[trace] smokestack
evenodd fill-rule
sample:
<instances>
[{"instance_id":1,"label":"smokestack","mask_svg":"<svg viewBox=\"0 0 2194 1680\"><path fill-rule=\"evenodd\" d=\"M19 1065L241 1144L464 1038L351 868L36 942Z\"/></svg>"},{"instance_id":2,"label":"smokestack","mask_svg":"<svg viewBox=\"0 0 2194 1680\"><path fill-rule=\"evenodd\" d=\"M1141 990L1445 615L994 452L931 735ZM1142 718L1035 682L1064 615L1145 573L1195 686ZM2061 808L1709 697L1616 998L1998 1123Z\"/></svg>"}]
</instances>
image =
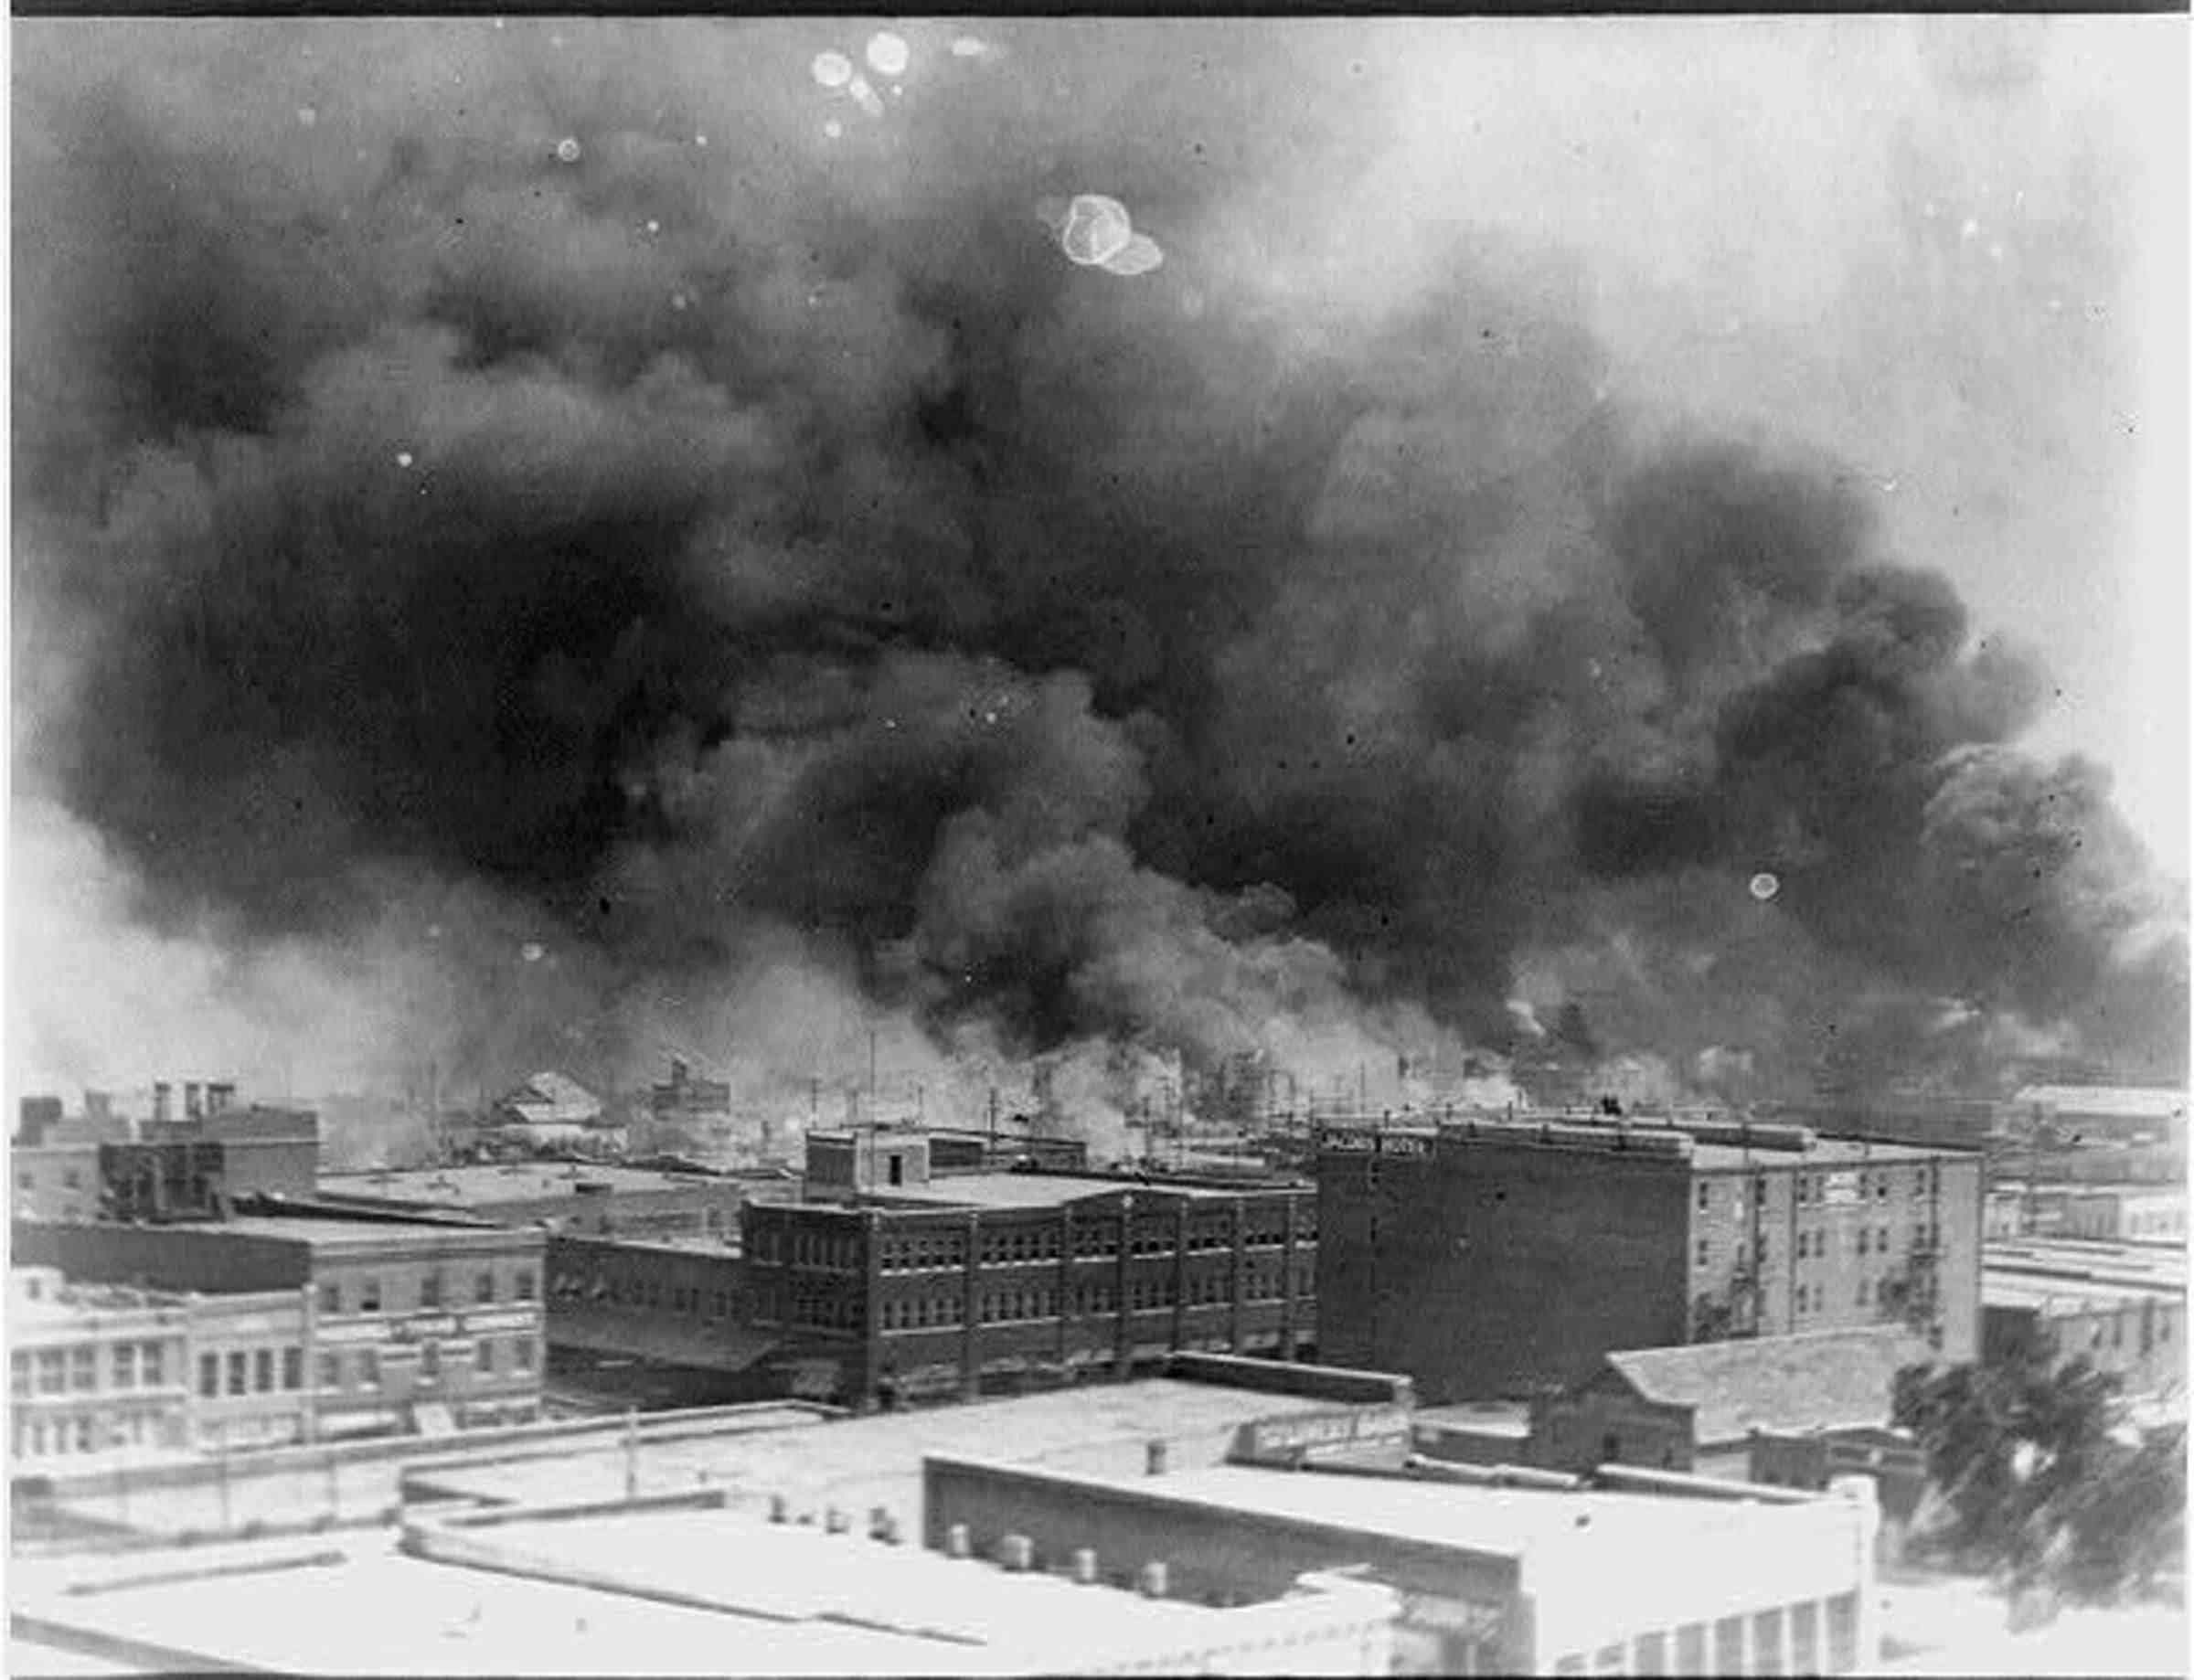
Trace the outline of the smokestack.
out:
<instances>
[{"instance_id":1,"label":"smokestack","mask_svg":"<svg viewBox=\"0 0 2194 1680\"><path fill-rule=\"evenodd\" d=\"M166 1081L155 1081L153 1086L153 1122L158 1125L165 1125L171 1119L171 1086Z\"/></svg>"}]
</instances>

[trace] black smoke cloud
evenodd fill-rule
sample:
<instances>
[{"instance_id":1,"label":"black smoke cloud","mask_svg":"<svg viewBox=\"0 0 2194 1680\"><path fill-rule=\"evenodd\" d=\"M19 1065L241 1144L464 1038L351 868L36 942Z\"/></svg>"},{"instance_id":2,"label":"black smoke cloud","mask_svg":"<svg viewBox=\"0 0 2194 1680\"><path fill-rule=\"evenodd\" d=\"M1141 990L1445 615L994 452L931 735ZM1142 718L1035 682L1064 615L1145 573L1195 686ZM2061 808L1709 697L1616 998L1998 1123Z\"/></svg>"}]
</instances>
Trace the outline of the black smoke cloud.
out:
<instances>
[{"instance_id":1,"label":"black smoke cloud","mask_svg":"<svg viewBox=\"0 0 2194 1680\"><path fill-rule=\"evenodd\" d=\"M932 29L881 123L846 105L835 143L804 65L827 27L483 22L448 26L110 26L18 31L15 368L18 669L65 673L17 736L29 777L132 861L154 926L217 917L229 941L340 941L431 880L491 896L552 930L607 1017L649 986L694 994L786 932L947 1043L974 1031L1019 1055L1097 1040L1209 1058L1319 1041L1505 1043L1519 984L1584 997L1608 1047L1802 1074L1844 1024L1950 1008L2077 1032L2083 1047L2171 1071L2186 992L2183 927L2086 764L2037 765L2010 748L2039 692L2029 662L1983 641L1942 579L1882 554L1859 495L1828 466L1752 442L1666 438L1614 400L1569 267L1460 232L1414 280L1337 286L1315 224L1379 144L1363 63L1327 29L1050 27L1003 32L1003 60L956 61ZM1159 271L1127 282L1067 263L1033 210L1078 189L1117 195L1167 250Z\"/></svg>"}]
</instances>

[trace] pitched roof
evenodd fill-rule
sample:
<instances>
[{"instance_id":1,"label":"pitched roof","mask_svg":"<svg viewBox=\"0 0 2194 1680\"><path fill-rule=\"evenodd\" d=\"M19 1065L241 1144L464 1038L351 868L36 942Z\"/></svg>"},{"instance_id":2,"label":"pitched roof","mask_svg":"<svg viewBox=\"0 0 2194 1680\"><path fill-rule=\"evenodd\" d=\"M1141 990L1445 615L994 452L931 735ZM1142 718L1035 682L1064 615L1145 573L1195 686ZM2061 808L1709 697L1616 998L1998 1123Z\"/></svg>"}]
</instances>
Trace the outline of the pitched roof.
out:
<instances>
[{"instance_id":1,"label":"pitched roof","mask_svg":"<svg viewBox=\"0 0 2194 1680\"><path fill-rule=\"evenodd\" d=\"M602 1109L598 1100L574 1081L558 1072L547 1071L535 1074L504 1100L505 1105L518 1111L528 1123L585 1124L599 1117Z\"/></svg>"},{"instance_id":2,"label":"pitched roof","mask_svg":"<svg viewBox=\"0 0 2194 1680\"><path fill-rule=\"evenodd\" d=\"M1700 1444L1743 1440L1753 1428L1795 1431L1888 1422L1895 1375L1901 1368L1933 1358L1924 1344L1899 1326L1884 1325L1610 1353L1605 1360L1644 1399L1694 1408L1694 1438Z\"/></svg>"}]
</instances>

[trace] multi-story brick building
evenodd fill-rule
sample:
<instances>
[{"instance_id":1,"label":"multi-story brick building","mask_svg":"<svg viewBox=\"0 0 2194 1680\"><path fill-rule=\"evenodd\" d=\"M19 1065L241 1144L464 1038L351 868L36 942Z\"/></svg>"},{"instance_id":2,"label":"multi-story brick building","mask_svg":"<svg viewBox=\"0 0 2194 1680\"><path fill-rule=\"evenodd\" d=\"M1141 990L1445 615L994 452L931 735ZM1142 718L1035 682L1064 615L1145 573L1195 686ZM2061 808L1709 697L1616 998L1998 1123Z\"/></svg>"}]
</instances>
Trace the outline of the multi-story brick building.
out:
<instances>
[{"instance_id":1,"label":"multi-story brick building","mask_svg":"<svg viewBox=\"0 0 2194 1680\"><path fill-rule=\"evenodd\" d=\"M24 1217L55 1219L213 1217L226 1199L253 1195L310 1195L320 1161L318 1120L311 1111L235 1103L235 1086L224 1082L186 1082L183 1116L172 1116L170 1084L154 1084L151 1118L137 1122L116 1112L105 1093L88 1092L82 1114L67 1117L59 1098L26 1098L11 1154L15 1214Z\"/></svg>"},{"instance_id":2,"label":"multi-story brick building","mask_svg":"<svg viewBox=\"0 0 2194 1680\"><path fill-rule=\"evenodd\" d=\"M1428 1401L1520 1398L1583 1381L1614 1350L1890 1323L1908 1325L1945 1360L1968 1361L1978 1355L1981 1160L1972 1152L1819 1137L1798 1127L1498 1119L1402 1132L1328 1128L1319 1161L1321 1355L1338 1364L1409 1372Z\"/></svg>"},{"instance_id":3,"label":"multi-story brick building","mask_svg":"<svg viewBox=\"0 0 2194 1680\"><path fill-rule=\"evenodd\" d=\"M1305 1358L1315 1348L1316 1207L1309 1186L1282 1182L1230 1186L1026 1171L930 1176L929 1139L915 1131L818 1134L811 1143L805 1201L750 1203L741 1208L741 1253L684 1243L613 1244L557 1237L551 1248L551 1334L593 1353L615 1351L698 1369L751 1372L756 1390L868 1406L1145 1368L1177 1349Z\"/></svg>"},{"instance_id":4,"label":"multi-story brick building","mask_svg":"<svg viewBox=\"0 0 2194 1680\"><path fill-rule=\"evenodd\" d=\"M79 1280L193 1292L219 1298L285 1292L303 1301L304 1324L296 1345L313 1437L528 1420L538 1414L544 1336L540 1281L544 1237L538 1229L318 1216L295 1208L286 1214L248 1215L218 1223L147 1225L16 1222L14 1254ZM189 1378L199 1399L238 1398L289 1390L290 1358L283 1328L245 1313L226 1330L221 1346L198 1350Z\"/></svg>"},{"instance_id":5,"label":"multi-story brick building","mask_svg":"<svg viewBox=\"0 0 2194 1680\"><path fill-rule=\"evenodd\" d=\"M865 1134L847 1177L811 1171L807 1203L751 1206L743 1213L751 1321L784 1335L786 1360L813 1389L825 1384L863 1404L880 1398L978 1394L987 1386L1128 1373L1183 1349L1305 1358L1316 1348L1316 1207L1310 1186L1279 1181L1245 1185L1032 1172L967 1174L932 1181L921 1133ZM810 1157L835 1147L837 1140L823 1138Z\"/></svg>"}]
</instances>

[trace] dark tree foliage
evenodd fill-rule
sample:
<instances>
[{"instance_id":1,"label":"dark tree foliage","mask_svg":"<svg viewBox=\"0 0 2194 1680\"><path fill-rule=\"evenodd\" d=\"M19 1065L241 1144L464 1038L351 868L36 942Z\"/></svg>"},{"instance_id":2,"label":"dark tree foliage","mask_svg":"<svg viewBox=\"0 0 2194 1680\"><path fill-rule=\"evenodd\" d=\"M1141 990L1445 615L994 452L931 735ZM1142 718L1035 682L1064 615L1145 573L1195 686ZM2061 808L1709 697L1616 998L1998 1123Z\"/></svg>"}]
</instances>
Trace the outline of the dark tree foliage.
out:
<instances>
[{"instance_id":1,"label":"dark tree foliage","mask_svg":"<svg viewBox=\"0 0 2194 1680\"><path fill-rule=\"evenodd\" d=\"M1912 1367L1899 1376L1895 1421L1914 1431L1925 1451L1937 1516L1918 1544L1965 1567L2002 1570L2017 1587L2039 1586L2077 1601L2105 1602L2149 1586L2160 1573L2183 1568L2187 1445L2183 1427L2148 1434L2136 1447L2115 1428L2118 1380L2077 1359L2061 1366L2029 1358L2003 1366Z\"/></svg>"}]
</instances>

